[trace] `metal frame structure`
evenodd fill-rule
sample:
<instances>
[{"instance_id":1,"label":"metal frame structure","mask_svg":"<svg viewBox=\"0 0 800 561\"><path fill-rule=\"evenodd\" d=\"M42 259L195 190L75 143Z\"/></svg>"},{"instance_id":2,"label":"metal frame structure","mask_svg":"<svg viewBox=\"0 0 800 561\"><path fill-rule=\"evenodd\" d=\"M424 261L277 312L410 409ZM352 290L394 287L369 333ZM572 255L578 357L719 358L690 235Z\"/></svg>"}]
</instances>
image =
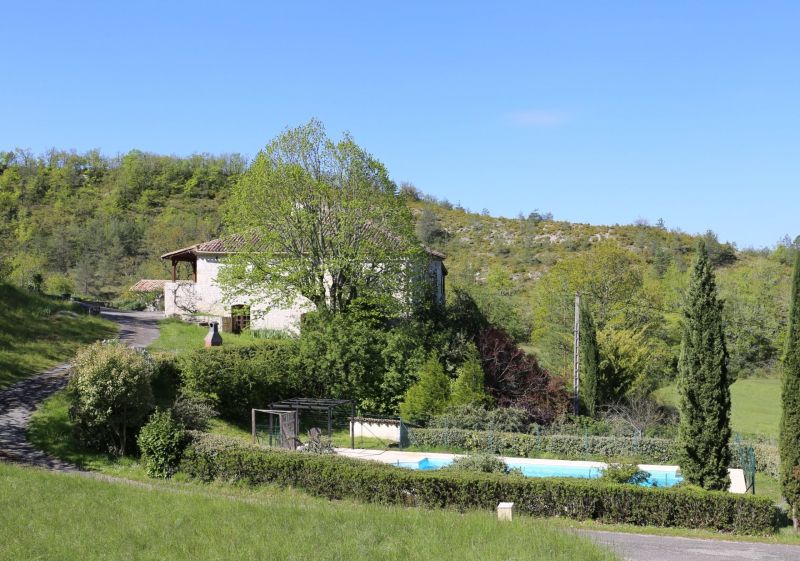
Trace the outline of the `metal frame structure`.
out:
<instances>
[{"instance_id":1,"label":"metal frame structure","mask_svg":"<svg viewBox=\"0 0 800 561\"><path fill-rule=\"evenodd\" d=\"M268 445L272 447L272 441L274 430L273 418L277 415L280 431L280 437L278 440L278 445L283 448L294 449L294 446L290 446L289 441L291 440L298 441L297 434L299 427L298 411L263 409L254 409L251 409L251 431L253 443L257 444L256 413L264 413L269 415L269 441ZM284 434L283 430L284 426L283 417L291 414L295 418L293 419L294 433L296 434L290 435Z\"/></svg>"},{"instance_id":2,"label":"metal frame structure","mask_svg":"<svg viewBox=\"0 0 800 561\"><path fill-rule=\"evenodd\" d=\"M354 420L356 416L356 409L354 400L313 398L293 398L271 403L269 409L283 411L295 411L297 415L301 410L322 411L327 411L327 436L331 438L332 434L333 410L337 407L348 404L351 406L350 425L351 448L355 449L355 443Z\"/></svg>"}]
</instances>

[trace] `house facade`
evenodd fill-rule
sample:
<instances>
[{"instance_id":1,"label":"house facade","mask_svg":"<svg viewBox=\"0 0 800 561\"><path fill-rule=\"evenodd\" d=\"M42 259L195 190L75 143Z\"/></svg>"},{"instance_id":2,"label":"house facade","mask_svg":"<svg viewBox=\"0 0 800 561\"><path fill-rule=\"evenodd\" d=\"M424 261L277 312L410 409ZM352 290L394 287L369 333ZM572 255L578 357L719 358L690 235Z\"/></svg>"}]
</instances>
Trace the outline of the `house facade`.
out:
<instances>
[{"instance_id":1,"label":"house facade","mask_svg":"<svg viewBox=\"0 0 800 561\"><path fill-rule=\"evenodd\" d=\"M208 321L218 321L225 331L238 331L245 328L264 329L298 332L302 315L315 309L314 305L304 297L300 297L290 306L273 304L268 296L263 294L248 294L231 301L224 300L222 289L217 280L225 256L237 252L245 241L235 237L211 240L163 254L162 258L172 263L172 280L164 283L164 311L166 317L204 317ZM445 255L429 248L424 248L428 258L429 277L434 286L433 297L437 304L445 304L445 278L447 271L444 265ZM183 262L188 263L192 269L191 280L177 280L177 266Z\"/></svg>"}]
</instances>

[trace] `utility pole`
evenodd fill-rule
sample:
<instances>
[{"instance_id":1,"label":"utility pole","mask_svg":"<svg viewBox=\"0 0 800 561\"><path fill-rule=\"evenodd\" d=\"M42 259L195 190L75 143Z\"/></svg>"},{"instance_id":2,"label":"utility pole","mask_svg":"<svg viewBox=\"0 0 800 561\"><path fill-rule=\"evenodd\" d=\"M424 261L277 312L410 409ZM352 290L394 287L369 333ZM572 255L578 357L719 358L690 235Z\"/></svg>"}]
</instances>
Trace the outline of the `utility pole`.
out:
<instances>
[{"instance_id":1,"label":"utility pole","mask_svg":"<svg viewBox=\"0 0 800 561\"><path fill-rule=\"evenodd\" d=\"M576 291L575 298L574 331L573 366L573 387L574 391L573 406L574 414L579 415L579 397L580 381L579 377L580 355L580 293Z\"/></svg>"}]
</instances>

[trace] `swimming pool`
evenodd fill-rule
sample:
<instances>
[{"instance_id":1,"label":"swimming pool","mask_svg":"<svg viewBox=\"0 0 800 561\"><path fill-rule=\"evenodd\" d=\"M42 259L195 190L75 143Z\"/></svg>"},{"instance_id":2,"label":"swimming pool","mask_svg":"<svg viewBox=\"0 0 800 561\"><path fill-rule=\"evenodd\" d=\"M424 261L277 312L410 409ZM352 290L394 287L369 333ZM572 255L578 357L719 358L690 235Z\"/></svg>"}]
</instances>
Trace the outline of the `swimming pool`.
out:
<instances>
[{"instance_id":1,"label":"swimming pool","mask_svg":"<svg viewBox=\"0 0 800 561\"><path fill-rule=\"evenodd\" d=\"M595 479L601 477L603 469L597 466L537 464L518 462L507 462L509 468L518 469L527 477L565 477ZM646 482L642 483L643 486L670 487L684 480L675 469L662 470L647 469L650 476ZM427 471L439 469L452 463L452 458L430 458L426 457L416 461L398 461L393 464L402 468Z\"/></svg>"}]
</instances>

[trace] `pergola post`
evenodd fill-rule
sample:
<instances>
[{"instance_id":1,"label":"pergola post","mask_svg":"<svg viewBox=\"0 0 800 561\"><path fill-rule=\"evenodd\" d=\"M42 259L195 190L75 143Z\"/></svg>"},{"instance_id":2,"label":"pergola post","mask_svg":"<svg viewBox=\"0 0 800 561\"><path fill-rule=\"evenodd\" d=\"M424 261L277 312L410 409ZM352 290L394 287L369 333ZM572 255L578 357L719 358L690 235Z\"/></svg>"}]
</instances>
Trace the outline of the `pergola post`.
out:
<instances>
[{"instance_id":1,"label":"pergola post","mask_svg":"<svg viewBox=\"0 0 800 561\"><path fill-rule=\"evenodd\" d=\"M177 278L177 260L173 258L171 261L172 265L172 283L176 282Z\"/></svg>"},{"instance_id":2,"label":"pergola post","mask_svg":"<svg viewBox=\"0 0 800 561\"><path fill-rule=\"evenodd\" d=\"M196 259L192 261L191 260L192 272L192 281L197 284L197 261Z\"/></svg>"},{"instance_id":3,"label":"pergola post","mask_svg":"<svg viewBox=\"0 0 800 561\"><path fill-rule=\"evenodd\" d=\"M354 428L356 410L355 401L351 401L351 418L350 425L351 449L355 449L355 426Z\"/></svg>"}]
</instances>

